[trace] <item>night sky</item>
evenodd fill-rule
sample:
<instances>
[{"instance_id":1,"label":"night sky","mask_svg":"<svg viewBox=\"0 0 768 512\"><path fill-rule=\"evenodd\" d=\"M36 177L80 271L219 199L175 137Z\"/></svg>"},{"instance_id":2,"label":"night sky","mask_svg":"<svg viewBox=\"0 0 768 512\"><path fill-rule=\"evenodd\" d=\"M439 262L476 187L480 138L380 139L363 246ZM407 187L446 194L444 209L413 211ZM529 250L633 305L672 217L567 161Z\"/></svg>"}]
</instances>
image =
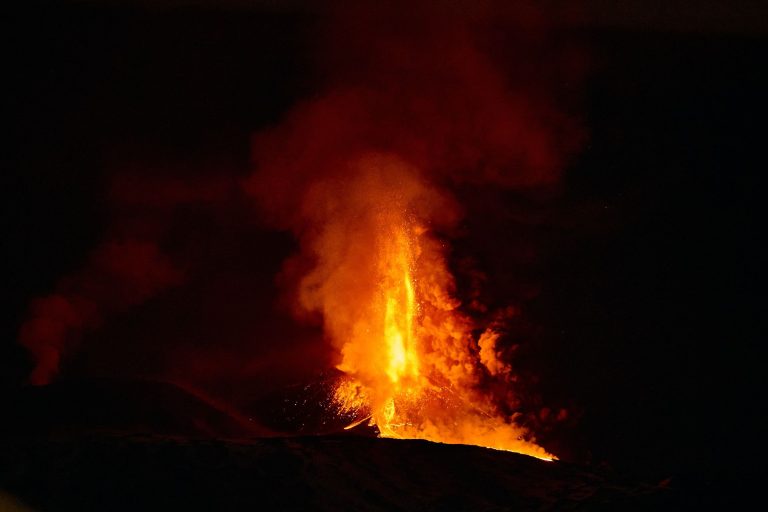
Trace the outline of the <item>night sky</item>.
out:
<instances>
[{"instance_id":1,"label":"night sky","mask_svg":"<svg viewBox=\"0 0 768 512\"><path fill-rule=\"evenodd\" d=\"M733 16L712 1L694 13L679 2L650 14L640 7L606 10L594 1L574 15L557 36L583 55L583 78L560 89L586 135L582 146L569 161L560 183L543 191L504 192L470 188L459 192L468 208L455 252L472 259L488 277L487 300L498 303L511 299L520 306L522 320L511 329L524 343L516 365L539 405L569 410L569 420L539 436L566 459L610 466L650 478L673 477L707 483L750 466L761 419L764 350L757 326L764 295L759 286L765 158L765 16L743 1ZM180 179L222 191L215 215L192 204L154 211L154 218L171 226L161 242L169 254L184 254L188 281L135 306L122 307L89 332L62 362L59 379L148 376L190 380L243 409L269 392L304 381L331 364L317 328L296 325L279 302L275 276L296 245L288 234L269 230L243 200L227 190L251 171L251 134L276 124L294 102L313 95L314 9L263 4L245 9L236 1L219 8L205 2L169 2L162 8L146 8L147 2L110 2L108 8L74 1L51 6L33 3L11 15L4 61L6 90L3 101L9 125L3 169L3 278L0 371L3 393L10 397L24 387L33 362L16 340L33 298L50 294L62 277L77 272L108 232L153 230L136 214L122 212L110 195L115 177L144 186Z\"/></svg>"}]
</instances>

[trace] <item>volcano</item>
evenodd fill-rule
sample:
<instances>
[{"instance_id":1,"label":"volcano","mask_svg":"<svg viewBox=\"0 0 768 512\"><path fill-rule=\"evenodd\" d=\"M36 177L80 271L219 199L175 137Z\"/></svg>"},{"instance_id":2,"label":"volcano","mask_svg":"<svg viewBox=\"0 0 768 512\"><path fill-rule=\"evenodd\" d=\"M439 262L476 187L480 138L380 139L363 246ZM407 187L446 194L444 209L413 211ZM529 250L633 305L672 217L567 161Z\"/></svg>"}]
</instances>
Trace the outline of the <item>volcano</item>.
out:
<instances>
[{"instance_id":1,"label":"volcano","mask_svg":"<svg viewBox=\"0 0 768 512\"><path fill-rule=\"evenodd\" d=\"M727 509L762 485L762 410L756 401L764 373L761 289L764 171L766 12L754 2L603 2L409 1L63 0L18 2L8 25L8 163L3 168L3 301L0 310L0 506L38 510L199 509L525 510L530 509Z\"/></svg>"}]
</instances>

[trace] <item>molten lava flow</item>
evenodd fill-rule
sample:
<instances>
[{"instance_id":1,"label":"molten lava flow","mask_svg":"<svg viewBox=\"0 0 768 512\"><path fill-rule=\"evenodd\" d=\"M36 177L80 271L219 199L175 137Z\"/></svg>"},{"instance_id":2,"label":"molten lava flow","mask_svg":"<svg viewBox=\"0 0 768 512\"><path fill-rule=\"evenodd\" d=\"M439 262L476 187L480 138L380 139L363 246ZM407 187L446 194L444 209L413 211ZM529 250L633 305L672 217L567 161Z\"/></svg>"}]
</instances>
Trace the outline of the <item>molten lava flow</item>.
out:
<instances>
[{"instance_id":1,"label":"molten lava flow","mask_svg":"<svg viewBox=\"0 0 768 512\"><path fill-rule=\"evenodd\" d=\"M497 373L500 366L495 360L495 353L487 344L481 348L471 334L472 322L457 310L458 302L448 293L453 285L439 244L396 202L377 202L371 208L376 211L363 225L373 233L360 233L359 240L371 240L371 246L366 248L370 275L359 278L373 287L350 299L357 302L345 311L327 311L325 316L341 316L353 324L351 334L342 347L342 360L338 367L348 376L335 390L335 403L341 412L357 418L348 429L368 420L377 427L382 437L420 439L448 443L470 444L517 452L548 460L555 458L526 438L527 431L494 411L492 403L477 390L482 371ZM487 330L483 337L495 341L495 334ZM488 361L489 356L495 362L493 368Z\"/></svg>"}]
</instances>

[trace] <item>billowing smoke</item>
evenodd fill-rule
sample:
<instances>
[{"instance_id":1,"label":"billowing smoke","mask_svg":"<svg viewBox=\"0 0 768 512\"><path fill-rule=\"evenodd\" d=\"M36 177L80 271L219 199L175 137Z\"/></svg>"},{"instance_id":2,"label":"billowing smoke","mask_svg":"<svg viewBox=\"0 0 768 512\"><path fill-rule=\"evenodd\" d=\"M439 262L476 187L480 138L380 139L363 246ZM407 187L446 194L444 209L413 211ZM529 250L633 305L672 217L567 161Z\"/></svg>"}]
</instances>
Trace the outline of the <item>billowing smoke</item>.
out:
<instances>
[{"instance_id":1,"label":"billowing smoke","mask_svg":"<svg viewBox=\"0 0 768 512\"><path fill-rule=\"evenodd\" d=\"M537 454L537 448L517 442L528 434L497 413L495 399L479 391L484 378L510 383L510 366L498 357L499 320L480 326L462 311L447 259L448 242L463 214L455 191L465 185L523 188L554 184L579 140L578 129L556 104L554 65L541 17L528 8L496 10L490 4L452 3L435 10L433 3L359 4L351 9L334 11L320 46L317 72L324 83L315 96L293 107L282 124L255 137L254 152L257 169L245 186L277 228L291 229L300 242L301 252L286 263L283 277L299 317L318 319L340 355L338 368L355 379L340 386L337 396L342 412L364 410L384 435L481 444ZM473 332L486 328L476 341Z\"/></svg>"},{"instance_id":2,"label":"billowing smoke","mask_svg":"<svg viewBox=\"0 0 768 512\"><path fill-rule=\"evenodd\" d=\"M451 193L465 183L516 189L556 183L569 156L579 147L581 135L577 125L557 103L558 82L579 80L569 72L568 57L547 38L546 17L526 4L501 9L487 2L452 2L437 9L429 2L359 3L351 8L332 10L323 29L317 57L316 79L321 83L313 97L298 103L277 127L255 135L253 152L257 170L245 183L246 192L256 199L263 213L275 227L291 230L302 242L303 252L285 265L284 280L304 279L309 272L311 287L323 284L322 266L330 269L360 261L371 240L354 238L365 230L354 228L380 203L396 203L436 233L447 234L461 220L462 208ZM336 244L346 249L341 261L315 263L317 258L344 252L323 248L322 244ZM319 305L303 305L298 313L322 309Z\"/></svg>"}]
</instances>

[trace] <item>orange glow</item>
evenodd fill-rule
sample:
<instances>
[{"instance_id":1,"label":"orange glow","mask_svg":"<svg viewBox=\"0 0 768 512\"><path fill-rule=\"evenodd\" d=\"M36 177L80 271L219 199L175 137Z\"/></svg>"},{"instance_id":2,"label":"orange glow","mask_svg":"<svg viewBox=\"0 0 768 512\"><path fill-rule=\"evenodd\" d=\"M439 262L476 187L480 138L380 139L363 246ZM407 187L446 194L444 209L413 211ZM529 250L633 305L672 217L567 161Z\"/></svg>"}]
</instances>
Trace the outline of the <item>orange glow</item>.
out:
<instances>
[{"instance_id":1,"label":"orange glow","mask_svg":"<svg viewBox=\"0 0 768 512\"><path fill-rule=\"evenodd\" d=\"M304 305L322 302L327 331L342 350L339 367L347 376L335 390L335 404L339 411L357 418L348 428L366 421L377 427L382 437L416 439L447 443L476 445L521 453L549 461L555 458L533 442L525 429L495 411L492 402L478 389L483 371L496 376L510 369L496 359L495 345L498 335L489 329L476 340L472 337L472 321L458 310L459 303L451 294L453 280L445 261L442 247L419 221L418 208L419 201L440 201L407 165L394 159L375 158L360 163L361 179L348 185L347 207L334 209L334 222L320 236L319 267L303 283ZM353 246L339 244L340 240L352 241Z\"/></svg>"}]
</instances>

